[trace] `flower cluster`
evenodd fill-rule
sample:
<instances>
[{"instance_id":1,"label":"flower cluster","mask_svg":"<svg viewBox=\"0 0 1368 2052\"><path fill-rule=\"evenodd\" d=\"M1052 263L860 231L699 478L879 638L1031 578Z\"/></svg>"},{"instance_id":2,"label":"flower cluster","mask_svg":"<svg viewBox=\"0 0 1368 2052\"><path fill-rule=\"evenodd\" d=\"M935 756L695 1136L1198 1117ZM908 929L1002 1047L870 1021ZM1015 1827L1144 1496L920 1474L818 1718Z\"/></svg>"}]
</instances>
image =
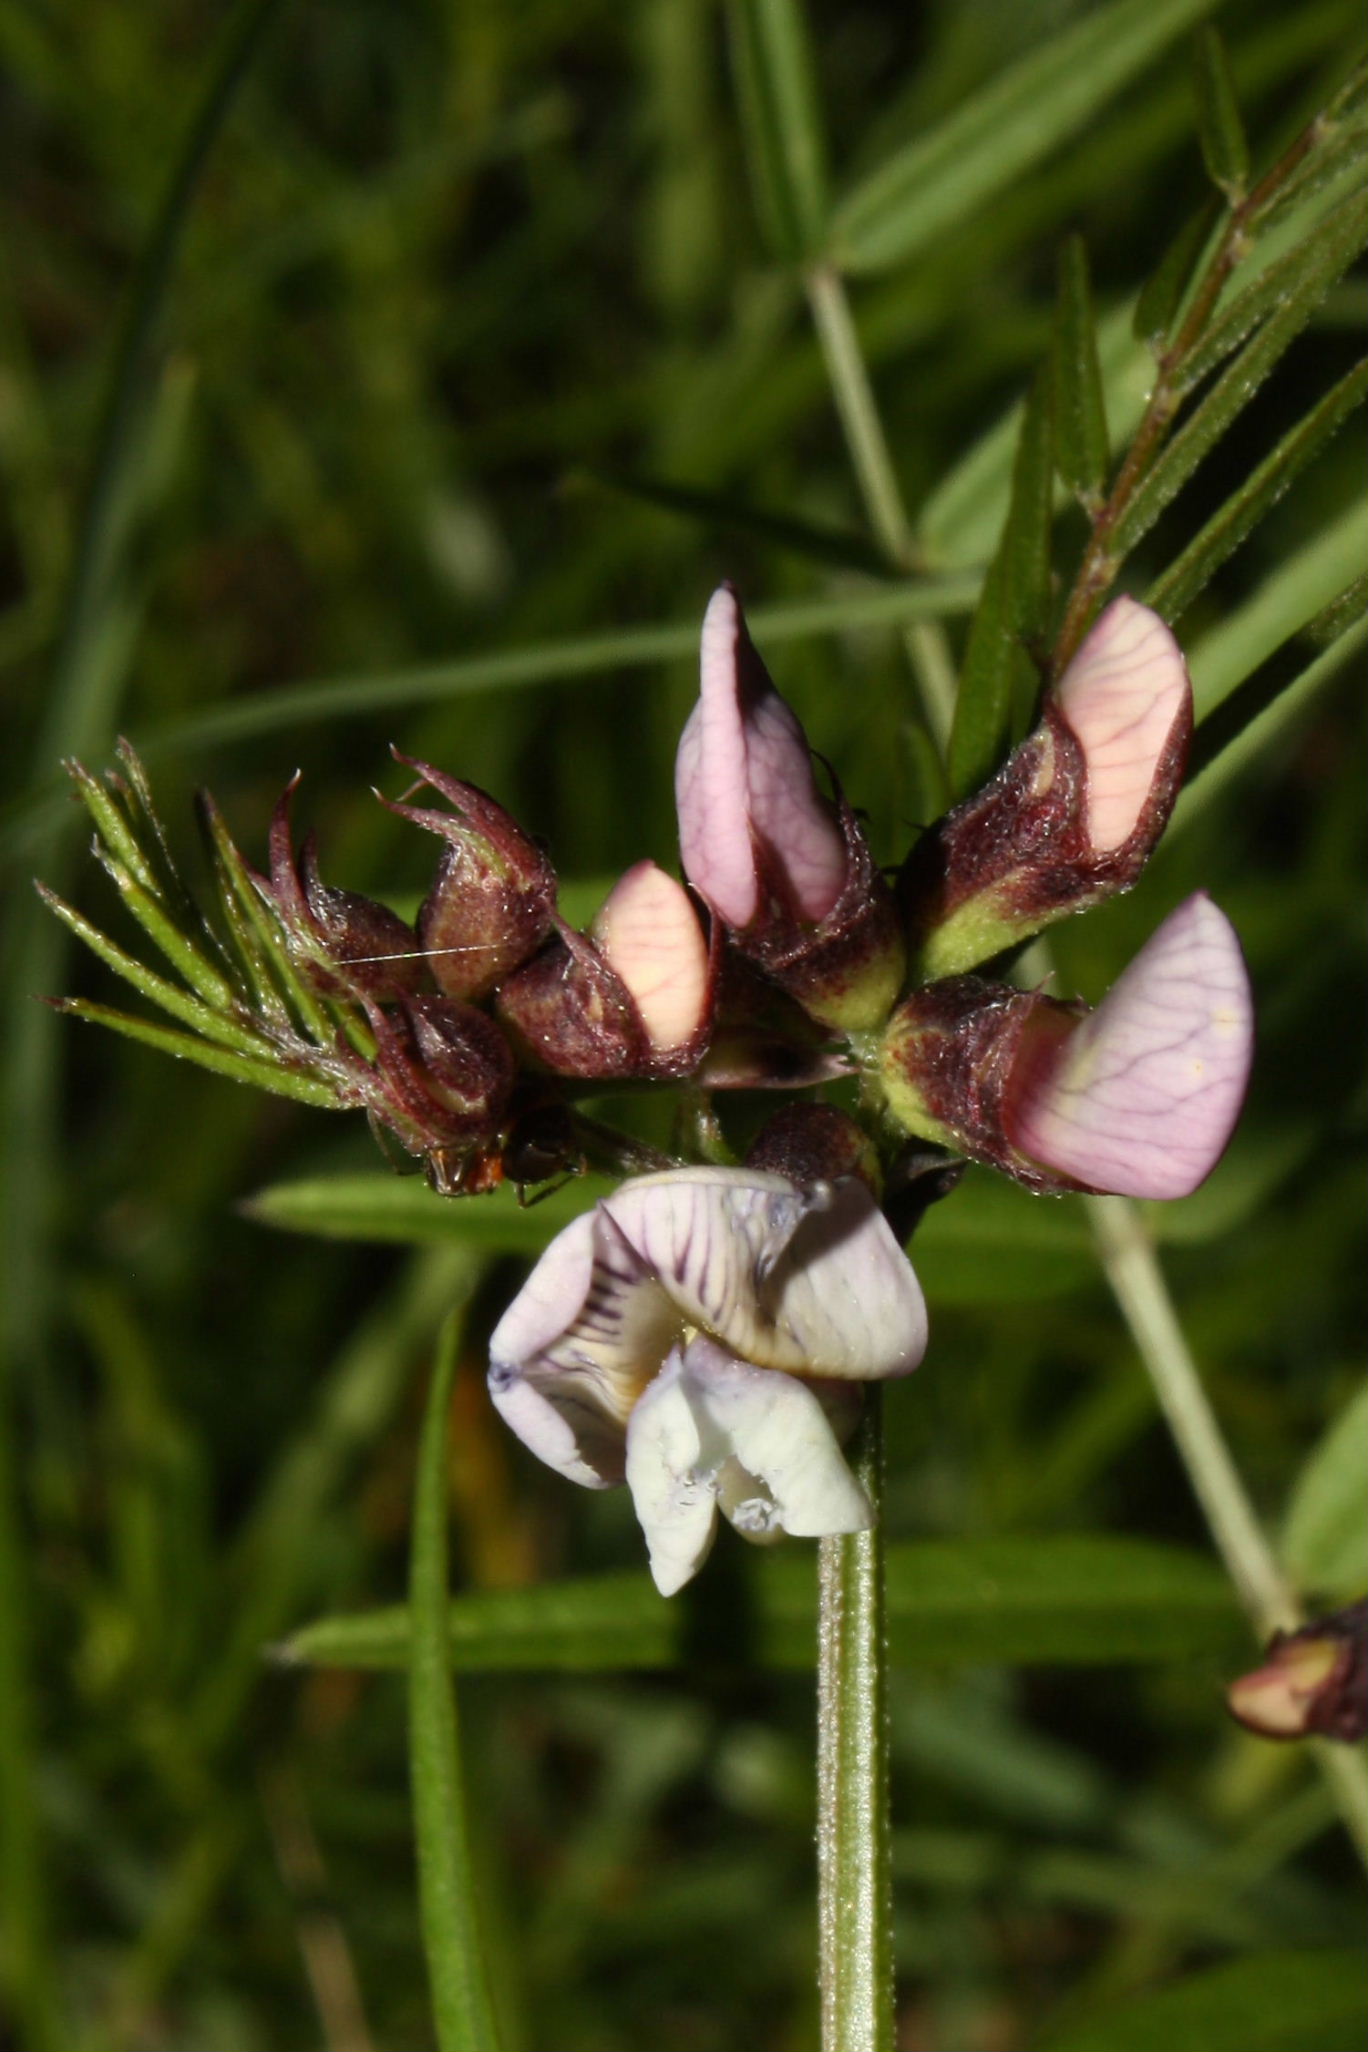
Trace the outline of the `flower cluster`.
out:
<instances>
[{"instance_id":1,"label":"flower cluster","mask_svg":"<svg viewBox=\"0 0 1368 2052\"><path fill-rule=\"evenodd\" d=\"M1173 911L1095 1010L990 973L1039 929L1134 883L1171 813L1192 728L1191 692L1181 652L1156 614L1123 597L1102 613L1024 741L989 784L924 833L891 880L875 862L858 817L769 678L730 586L721 587L703 621L700 696L680 740L675 777L683 882L648 861L627 870L585 932L563 918L551 860L491 796L427 763L399 756L417 782L390 810L442 842L433 882L411 925L374 900L323 883L312 836L296 847L288 787L271 824L269 875L250 871L205 803L239 968L176 937L167 950L190 977L192 997L146 974L60 902L55 909L117 969L214 1044L213 1067L337 1106L360 1105L452 1195L548 1178L595 1153L620 1173L646 1167L554 1241L494 1334L490 1383L497 1408L536 1454L574 1481L629 1485L661 1589L679 1588L707 1553L719 1509L749 1539L860 1530L871 1510L839 1451L857 1416L859 1383L910 1372L925 1347L925 1310L890 1218L908 1229L906 1194L884 1181L914 1156L986 1162L1031 1189L1180 1197L1200 1184L1226 1146L1244 1091L1253 1040L1248 980L1231 926L1200 893ZM695 1101L726 1088L795 1089L853 1077L858 1111L789 1102L760 1134L744 1167L697 1167L643 1149L587 1119L580 1102L606 1084L688 1081ZM163 846L135 757L106 792L76 771L124 899L163 947L182 888L139 853L137 821Z\"/></svg>"},{"instance_id":2,"label":"flower cluster","mask_svg":"<svg viewBox=\"0 0 1368 2052\"><path fill-rule=\"evenodd\" d=\"M711 1012L694 1030L711 1045L784 1008L845 1041L885 1137L914 1135L998 1168L1033 1190L1094 1190L1170 1198L1194 1190L1224 1150L1243 1095L1252 1045L1250 992L1237 940L1220 911L1200 893L1174 911L1095 1010L971 972L1054 921L1134 882L1171 813L1191 730L1191 692L1182 655L1159 617L1126 598L1111 604L1044 705L1038 726L988 786L922 838L891 887L874 864L858 820L838 787L824 795L801 727L770 681L729 587L721 588L704 619L700 698L679 743L676 790L684 875L710 912ZM853 1422L851 1383L908 1373L925 1347L925 1315L914 1275L875 1202L865 1131L832 1109L809 1106L774 1119L745 1170L686 1169L632 1180L555 1240L492 1338L490 1387L504 1419L549 1465L586 1486L629 1484L659 1588L670 1594L695 1572L711 1543L718 1509L750 1540L861 1530L870 1510L838 1451ZM728 1065L708 1053L694 1073L724 1081Z\"/></svg>"}]
</instances>

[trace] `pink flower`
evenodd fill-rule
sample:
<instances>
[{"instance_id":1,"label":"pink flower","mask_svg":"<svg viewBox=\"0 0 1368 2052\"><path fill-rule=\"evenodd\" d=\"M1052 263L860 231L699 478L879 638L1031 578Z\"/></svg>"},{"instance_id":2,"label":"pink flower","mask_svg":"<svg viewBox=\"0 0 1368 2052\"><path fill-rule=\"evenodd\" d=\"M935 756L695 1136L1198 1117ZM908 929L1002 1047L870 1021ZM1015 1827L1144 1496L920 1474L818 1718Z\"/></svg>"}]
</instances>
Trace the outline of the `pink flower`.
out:
<instances>
[{"instance_id":1,"label":"pink flower","mask_svg":"<svg viewBox=\"0 0 1368 2052\"><path fill-rule=\"evenodd\" d=\"M1239 944L1229 922L1205 894L1197 893L1170 915L1095 1009L1065 1034L1025 1032L1003 1099L1003 1124L1009 1142L1024 1154L1086 1187L1137 1197L1169 1199L1188 1195L1205 1179L1225 1149L1244 1097L1253 1047L1252 999Z\"/></svg>"},{"instance_id":2,"label":"pink flower","mask_svg":"<svg viewBox=\"0 0 1368 2052\"><path fill-rule=\"evenodd\" d=\"M676 789L683 867L691 883L731 930L745 930L762 910L766 889L780 893L791 913L814 925L830 912L840 896L849 867L846 845L834 812L815 787L810 750L799 721L775 689L747 631L734 588L724 583L712 596L702 630L700 699L681 736L676 765Z\"/></svg>"},{"instance_id":3,"label":"pink flower","mask_svg":"<svg viewBox=\"0 0 1368 2052\"><path fill-rule=\"evenodd\" d=\"M1084 807L1087 839L1096 856L1111 855L1129 840L1146 813L1175 744L1191 725L1191 690L1181 650L1161 617L1138 602L1123 595L1103 611L1060 681L1053 701L1081 748L1085 766Z\"/></svg>"},{"instance_id":4,"label":"pink flower","mask_svg":"<svg viewBox=\"0 0 1368 2052\"><path fill-rule=\"evenodd\" d=\"M1124 596L1105 609L1044 705L1038 725L985 787L958 806L917 844L904 868L899 889L925 978L962 973L1056 920L1132 886L1167 824L1181 779L1192 728L1191 691L1182 652L1158 614Z\"/></svg>"},{"instance_id":5,"label":"pink flower","mask_svg":"<svg viewBox=\"0 0 1368 2052\"><path fill-rule=\"evenodd\" d=\"M891 890L875 866L859 824L843 797L829 803L817 790L809 746L798 720L777 693L750 639L734 590L724 583L710 601L702 631L701 696L681 738L675 770L682 859L687 878L731 935L733 946L822 1026L839 1031L867 1030L883 1022L902 982L906 948Z\"/></svg>"},{"instance_id":6,"label":"pink flower","mask_svg":"<svg viewBox=\"0 0 1368 2052\"><path fill-rule=\"evenodd\" d=\"M592 937L601 955L629 992L654 1055L669 1059L690 1048L701 1051L709 1020L711 983L708 950L695 909L683 887L655 864L645 859L628 870L614 887L592 924Z\"/></svg>"},{"instance_id":7,"label":"pink flower","mask_svg":"<svg viewBox=\"0 0 1368 2052\"><path fill-rule=\"evenodd\" d=\"M1225 1149L1243 1098L1252 1052L1252 1000L1234 929L1207 896L1197 893L1166 920L1095 1010L966 975L930 983L903 1001L888 1024L879 1069L889 1109L906 1129L998 1168L1036 1190L1085 1189L1154 1199L1186 1196L1202 1182Z\"/></svg>"}]
</instances>

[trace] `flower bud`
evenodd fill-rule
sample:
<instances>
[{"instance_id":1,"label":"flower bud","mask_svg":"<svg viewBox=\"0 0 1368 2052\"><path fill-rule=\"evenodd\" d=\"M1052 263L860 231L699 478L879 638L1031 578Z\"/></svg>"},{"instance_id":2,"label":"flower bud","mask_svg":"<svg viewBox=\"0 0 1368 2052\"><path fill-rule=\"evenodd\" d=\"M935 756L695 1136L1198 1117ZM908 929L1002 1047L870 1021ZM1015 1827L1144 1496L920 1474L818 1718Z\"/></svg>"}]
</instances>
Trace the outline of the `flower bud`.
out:
<instances>
[{"instance_id":1,"label":"flower bud","mask_svg":"<svg viewBox=\"0 0 1368 2052\"><path fill-rule=\"evenodd\" d=\"M377 1043L367 1100L371 1112L392 1129L409 1152L427 1155L476 1149L489 1143L497 1133L511 1098L516 1072L512 1050L494 1022L483 1012L445 996L420 995L405 999L394 1009L371 1008L369 1015Z\"/></svg>"},{"instance_id":2,"label":"flower bud","mask_svg":"<svg viewBox=\"0 0 1368 2052\"><path fill-rule=\"evenodd\" d=\"M557 882L551 863L501 806L479 789L395 750L394 754L451 803L454 813L381 799L389 810L447 839L433 885L418 912L417 931L435 981L445 994L470 1002L489 995L506 975L529 959L552 929Z\"/></svg>"},{"instance_id":3,"label":"flower bud","mask_svg":"<svg viewBox=\"0 0 1368 2052\"><path fill-rule=\"evenodd\" d=\"M1034 1023L1037 1033L1065 1033L1081 1012L1046 998L967 975L940 980L912 993L895 1010L882 1046L880 1074L889 1110L906 1130L970 1158L996 1167L1035 1190L1059 1190L1071 1186L1017 1151L1007 1136L1005 1100L1016 1059L1029 1024Z\"/></svg>"},{"instance_id":4,"label":"flower bud","mask_svg":"<svg viewBox=\"0 0 1368 2052\"><path fill-rule=\"evenodd\" d=\"M866 1132L850 1115L833 1106L802 1102L787 1105L770 1117L748 1149L745 1164L748 1169L780 1175L804 1187L857 1175L878 1198L881 1186L877 1154Z\"/></svg>"},{"instance_id":5,"label":"flower bud","mask_svg":"<svg viewBox=\"0 0 1368 2052\"><path fill-rule=\"evenodd\" d=\"M651 861L641 861L623 875L593 921L592 937L601 955L627 989L656 1060L693 1067L707 1040L712 984L708 950L695 908L683 887Z\"/></svg>"},{"instance_id":6,"label":"flower bud","mask_svg":"<svg viewBox=\"0 0 1368 2052\"><path fill-rule=\"evenodd\" d=\"M420 990L427 979L416 933L388 908L355 892L324 886L318 874L315 836L306 837L297 859L292 842L290 804L300 776L296 774L277 803L270 828L270 882L259 882L280 913L291 952L300 960L312 984L324 994L382 1001Z\"/></svg>"},{"instance_id":7,"label":"flower bud","mask_svg":"<svg viewBox=\"0 0 1368 2052\"><path fill-rule=\"evenodd\" d=\"M963 975L926 986L897 1009L884 1042L880 1071L890 1109L907 1129L997 1167L1034 1189L1085 1189L1149 1198L1183 1197L1200 1185L1225 1149L1243 1098L1252 1051L1252 1004L1243 960L1232 928L1208 898L1198 893L1172 913L1094 1011Z\"/></svg>"},{"instance_id":8,"label":"flower bud","mask_svg":"<svg viewBox=\"0 0 1368 2052\"><path fill-rule=\"evenodd\" d=\"M1131 887L1168 821L1181 779L1192 728L1191 690L1181 650L1158 614L1124 596L1105 609L1043 708L1040 724L984 789L955 809L916 845L898 885L922 973L929 978L969 969L1058 919Z\"/></svg>"},{"instance_id":9,"label":"flower bud","mask_svg":"<svg viewBox=\"0 0 1368 2052\"><path fill-rule=\"evenodd\" d=\"M625 986L589 941L559 920L556 931L533 958L506 978L496 994L496 1015L512 1035L518 1052L540 1068L566 1077L611 1079L638 1077L649 1069L649 1044Z\"/></svg>"},{"instance_id":10,"label":"flower bud","mask_svg":"<svg viewBox=\"0 0 1368 2052\"><path fill-rule=\"evenodd\" d=\"M607 898L587 938L556 919L556 932L535 957L502 983L497 996L497 1011L537 1062L557 1074L588 1079L666 1077L690 1074L705 1051L711 1020L713 978L707 948L694 907L683 887L652 863L643 861L627 872Z\"/></svg>"},{"instance_id":11,"label":"flower bud","mask_svg":"<svg viewBox=\"0 0 1368 2052\"><path fill-rule=\"evenodd\" d=\"M856 818L843 800L833 805L817 792L810 749L800 724L775 689L749 636L734 590L724 583L711 600L703 626L700 697L681 738L675 770L682 861L689 880L729 931L735 944L822 1024L845 1032L873 1026L884 1019L901 983L905 959L900 925L891 894L873 863Z\"/></svg>"},{"instance_id":12,"label":"flower bud","mask_svg":"<svg viewBox=\"0 0 1368 2052\"><path fill-rule=\"evenodd\" d=\"M1354 1744L1368 1734L1368 1604L1365 1600L1290 1634L1275 1634L1263 1666L1229 1684L1226 1697L1228 1708L1240 1723L1261 1736L1282 1740L1314 1734Z\"/></svg>"}]
</instances>

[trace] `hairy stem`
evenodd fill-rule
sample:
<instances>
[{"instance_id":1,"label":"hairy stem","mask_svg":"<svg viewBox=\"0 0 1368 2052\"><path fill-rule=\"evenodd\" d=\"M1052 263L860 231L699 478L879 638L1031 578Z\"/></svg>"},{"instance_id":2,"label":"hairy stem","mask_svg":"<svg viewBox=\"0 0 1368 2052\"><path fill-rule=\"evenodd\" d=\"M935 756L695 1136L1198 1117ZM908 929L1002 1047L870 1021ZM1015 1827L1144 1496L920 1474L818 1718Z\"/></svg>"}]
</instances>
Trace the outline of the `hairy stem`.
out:
<instances>
[{"instance_id":1,"label":"hairy stem","mask_svg":"<svg viewBox=\"0 0 1368 2052\"><path fill-rule=\"evenodd\" d=\"M819 1977L823 2052L891 2052L895 2041L888 1767L884 1546L881 1512L882 1454L881 1390L870 1385L851 1462L875 1509L871 1531L820 1541L818 1639L818 1773Z\"/></svg>"}]
</instances>

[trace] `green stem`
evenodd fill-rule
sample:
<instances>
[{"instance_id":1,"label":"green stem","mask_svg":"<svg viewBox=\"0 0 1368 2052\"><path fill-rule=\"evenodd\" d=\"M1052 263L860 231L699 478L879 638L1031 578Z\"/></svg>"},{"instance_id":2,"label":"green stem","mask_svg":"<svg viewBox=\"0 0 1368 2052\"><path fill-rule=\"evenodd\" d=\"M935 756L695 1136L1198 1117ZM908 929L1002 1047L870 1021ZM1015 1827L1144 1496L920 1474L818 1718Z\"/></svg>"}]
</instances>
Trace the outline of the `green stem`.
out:
<instances>
[{"instance_id":1,"label":"green stem","mask_svg":"<svg viewBox=\"0 0 1368 2052\"><path fill-rule=\"evenodd\" d=\"M868 517L881 547L893 565L908 572L922 568L922 558L910 525L841 275L831 264L818 264L807 272L804 280L810 309L825 359L834 400ZM955 677L943 630L936 622L917 622L906 630L905 641L919 688L925 720L942 757L947 745L954 711Z\"/></svg>"},{"instance_id":2,"label":"green stem","mask_svg":"<svg viewBox=\"0 0 1368 2052\"><path fill-rule=\"evenodd\" d=\"M872 1530L819 1542L818 1730L819 1979L823 2052L891 2052L895 2041L887 1715L887 1646L885 1622L881 1390L874 1384L866 1390L862 1421L852 1451L852 1466L875 1508Z\"/></svg>"},{"instance_id":3,"label":"green stem","mask_svg":"<svg viewBox=\"0 0 1368 2052\"><path fill-rule=\"evenodd\" d=\"M1136 1342L1218 1550L1261 1639L1278 1630L1295 1630L1305 1618L1268 1544L1223 1437L1173 1305L1154 1247L1132 1202L1120 1197L1096 1197L1085 1199L1105 1273ZM1361 1856L1368 1865L1368 1770L1361 1755L1326 1741L1312 1749Z\"/></svg>"}]
</instances>

